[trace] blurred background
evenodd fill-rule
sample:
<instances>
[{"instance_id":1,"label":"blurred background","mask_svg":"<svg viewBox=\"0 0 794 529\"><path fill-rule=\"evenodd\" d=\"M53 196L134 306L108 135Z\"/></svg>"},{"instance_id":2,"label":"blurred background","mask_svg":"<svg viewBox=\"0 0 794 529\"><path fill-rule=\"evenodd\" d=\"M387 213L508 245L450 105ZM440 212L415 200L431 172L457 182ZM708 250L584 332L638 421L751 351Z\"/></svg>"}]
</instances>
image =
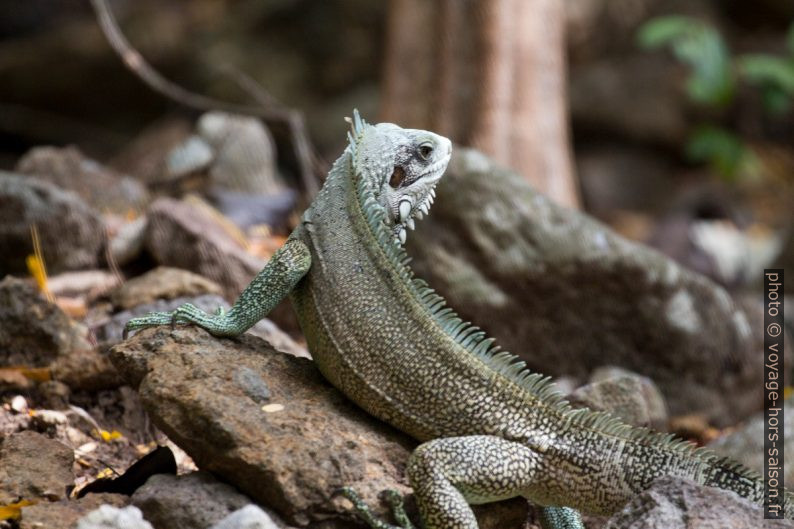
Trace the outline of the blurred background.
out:
<instances>
[{"instance_id":1,"label":"blurred background","mask_svg":"<svg viewBox=\"0 0 794 529\"><path fill-rule=\"evenodd\" d=\"M393 120L404 126L430 128L483 151L515 170L554 200L590 212L630 238L646 242L731 288L757 280L760 268L793 251L790 235L792 182L794 171L794 5L786 1L630 0L421 1L199 0L190 1L114 0L108 3L132 46L166 78L191 91L226 102L256 106L257 102L299 112L305 119L311 160L298 160L294 143L276 124L274 164L288 186L312 190L306 178L308 164L317 183L345 144L343 118L356 106L370 121ZM152 168L156 154L182 141L202 111L151 90L121 62L100 30L90 3L83 0L0 2L0 168L12 170L32 147L74 145L86 156L150 183L160 178Z\"/></svg>"},{"instance_id":2,"label":"blurred background","mask_svg":"<svg viewBox=\"0 0 794 529\"><path fill-rule=\"evenodd\" d=\"M147 413L108 353L145 344L145 332L124 342L121 329L130 318L191 303L209 312L231 304L293 229L347 143L345 118L357 107L366 120L434 130L457 144L431 214L407 238L411 266L458 310L536 370L552 376L573 404L613 411L626 421L675 433L760 470L762 463L763 269L787 269L789 293L794 280L794 2L775 0L128 0L0 0L0 439L35 429L73 448L77 458L67 483L81 487L124 467L167 440L152 424L167 424L151 401ZM250 331L283 352L309 357L290 305L283 303ZM301 483L336 483L325 462L339 456L330 449L297 474ZM347 507L322 503L280 509L316 520L346 516ZM367 480L371 499L383 483L400 483L404 459L390 449L392 481ZM171 443L180 473L196 468L190 457ZM42 465L19 464L36 478ZM290 455L298 436L282 436ZM794 331L794 308L789 304L787 325ZM786 482L794 484L794 465L789 464ZM790 373L790 347L782 351Z\"/></svg>"}]
</instances>

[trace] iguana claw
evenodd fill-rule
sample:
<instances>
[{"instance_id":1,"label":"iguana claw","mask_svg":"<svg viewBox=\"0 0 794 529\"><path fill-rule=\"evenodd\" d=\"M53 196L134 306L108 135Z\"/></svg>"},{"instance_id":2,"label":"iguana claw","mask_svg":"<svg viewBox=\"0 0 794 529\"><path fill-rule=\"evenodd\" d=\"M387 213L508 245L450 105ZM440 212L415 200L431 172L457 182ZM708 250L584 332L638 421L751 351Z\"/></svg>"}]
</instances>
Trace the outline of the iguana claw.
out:
<instances>
[{"instance_id":1,"label":"iguana claw","mask_svg":"<svg viewBox=\"0 0 794 529\"><path fill-rule=\"evenodd\" d=\"M338 492L352 502L359 516L373 529L416 529L407 515L404 508L403 496L398 492L394 490L387 490L383 492L386 500L392 508L393 516L399 525L396 526L383 521L376 517L372 512L370 508L361 498L355 490L349 487L344 487Z\"/></svg>"}]
</instances>

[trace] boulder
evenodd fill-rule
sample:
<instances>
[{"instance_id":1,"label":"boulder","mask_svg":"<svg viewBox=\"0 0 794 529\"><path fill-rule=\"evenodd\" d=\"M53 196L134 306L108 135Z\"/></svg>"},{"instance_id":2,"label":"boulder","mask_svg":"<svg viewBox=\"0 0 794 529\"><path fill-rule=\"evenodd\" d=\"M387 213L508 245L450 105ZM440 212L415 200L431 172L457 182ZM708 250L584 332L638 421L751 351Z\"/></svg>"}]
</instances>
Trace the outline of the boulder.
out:
<instances>
[{"instance_id":1,"label":"boulder","mask_svg":"<svg viewBox=\"0 0 794 529\"><path fill-rule=\"evenodd\" d=\"M764 520L762 507L729 491L698 485L691 481L680 478L664 477L654 481L650 488L634 498L619 512L610 518L603 529L687 529L691 528L704 529L757 529L761 526L765 529L777 529L794 528L794 523L788 520Z\"/></svg>"},{"instance_id":2,"label":"boulder","mask_svg":"<svg viewBox=\"0 0 794 529\"><path fill-rule=\"evenodd\" d=\"M718 425L733 424L756 410L761 399L762 364L758 361L763 347L758 307L742 307L721 287L704 277L689 271L650 248L627 240L582 212L558 206L532 189L519 174L500 168L475 150L458 149L438 187L436 203L428 218L418 223L415 234L407 240L414 271L445 297L451 307L495 337L503 347L521 356L531 369L553 376L570 375L583 380L595 366L615 365L652 378L666 399L671 414L702 413Z\"/></svg>"},{"instance_id":3,"label":"boulder","mask_svg":"<svg viewBox=\"0 0 794 529\"><path fill-rule=\"evenodd\" d=\"M231 299L237 296L265 264L262 260L248 253L218 218L194 203L166 198L161 198L154 202L149 210L146 246L156 261L161 265L190 270L214 281L221 285Z\"/></svg>"},{"instance_id":4,"label":"boulder","mask_svg":"<svg viewBox=\"0 0 794 529\"><path fill-rule=\"evenodd\" d=\"M377 497L385 488L408 492L404 469L410 451L417 443L361 411L325 381L310 360L276 352L264 342L248 334L234 339L217 339L197 327L173 329L161 328L144 330L112 349L113 362L139 392L143 403L154 423L191 456L200 469L211 472L259 503L273 508L291 524L302 526L323 521L325 528L348 527L353 516L350 503L335 493L343 486L352 486L382 515L386 514ZM527 518L527 503L519 499L478 508L482 527L505 527Z\"/></svg>"},{"instance_id":5,"label":"boulder","mask_svg":"<svg viewBox=\"0 0 794 529\"><path fill-rule=\"evenodd\" d=\"M55 359L73 352L90 348L80 330L58 306L47 301L32 283L8 275L0 283L0 349L3 353L0 366L46 366Z\"/></svg>"},{"instance_id":6,"label":"boulder","mask_svg":"<svg viewBox=\"0 0 794 529\"><path fill-rule=\"evenodd\" d=\"M146 518L156 529L187 528L206 529L251 503L250 499L227 484L220 482L209 473L200 471L178 476L163 474L154 475L132 495L132 504L140 508Z\"/></svg>"},{"instance_id":7,"label":"boulder","mask_svg":"<svg viewBox=\"0 0 794 529\"><path fill-rule=\"evenodd\" d=\"M0 441L0 504L7 505L23 500L32 501L57 501L67 497L67 487L74 484L74 477L72 473L73 453L72 449L57 441L48 438L41 434L29 430L9 435Z\"/></svg>"},{"instance_id":8,"label":"boulder","mask_svg":"<svg viewBox=\"0 0 794 529\"><path fill-rule=\"evenodd\" d=\"M138 210L145 206L149 199L148 192L143 184L131 177L122 175L85 156L74 146L63 147L44 146L33 148L20 159L15 170L21 174L32 175L51 183L62 189L73 191L88 204L100 211L109 211L125 214L129 209Z\"/></svg>"},{"instance_id":9,"label":"boulder","mask_svg":"<svg viewBox=\"0 0 794 529\"><path fill-rule=\"evenodd\" d=\"M38 178L0 171L0 261L0 270L4 273L27 273L26 257L34 253L31 232L31 225L37 226L43 256L49 273L96 267L99 262L105 238L103 225L98 213L87 205L78 195Z\"/></svg>"}]
</instances>

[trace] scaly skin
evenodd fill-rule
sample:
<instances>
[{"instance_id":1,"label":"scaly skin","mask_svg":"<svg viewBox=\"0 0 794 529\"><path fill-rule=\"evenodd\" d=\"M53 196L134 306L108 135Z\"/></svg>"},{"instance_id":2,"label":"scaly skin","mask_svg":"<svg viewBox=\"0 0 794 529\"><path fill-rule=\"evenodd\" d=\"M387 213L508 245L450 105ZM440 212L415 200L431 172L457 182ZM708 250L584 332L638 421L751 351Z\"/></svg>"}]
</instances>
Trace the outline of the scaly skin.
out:
<instances>
[{"instance_id":1,"label":"scaly skin","mask_svg":"<svg viewBox=\"0 0 794 529\"><path fill-rule=\"evenodd\" d=\"M606 414L583 410L572 411L543 376L528 372L512 354L500 352L480 330L460 320L424 282L413 277L401 245L408 230L432 202L433 188L447 166L451 149L449 140L429 132L403 129L391 124L367 125L356 114L349 147L335 163L322 190L284 246L249 285L228 313L210 316L190 306L130 320L128 330L169 323L194 323L219 336L237 335L253 325L289 292L314 361L328 380L363 409L423 442L410 457L408 472L426 529L478 528L470 506L522 495L542 507L541 524L550 529L582 529L577 510L594 514L612 514L660 475L674 475L731 490L760 504L764 495L759 477L736 464L671 437L628 426ZM374 518L352 490L344 491L371 526L381 529L393 527ZM409 525L398 499L391 498L402 527ZM786 517L792 517L791 495L786 493Z\"/></svg>"}]
</instances>

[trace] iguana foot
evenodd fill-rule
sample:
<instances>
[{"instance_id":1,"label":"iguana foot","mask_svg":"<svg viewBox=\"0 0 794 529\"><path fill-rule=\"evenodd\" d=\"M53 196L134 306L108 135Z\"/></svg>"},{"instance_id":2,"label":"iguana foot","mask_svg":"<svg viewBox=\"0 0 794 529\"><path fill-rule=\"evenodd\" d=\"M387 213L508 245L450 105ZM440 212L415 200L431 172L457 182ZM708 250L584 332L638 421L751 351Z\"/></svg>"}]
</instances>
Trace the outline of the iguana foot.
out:
<instances>
[{"instance_id":1,"label":"iguana foot","mask_svg":"<svg viewBox=\"0 0 794 529\"><path fill-rule=\"evenodd\" d=\"M173 328L178 324L194 324L217 336L232 335L239 334L237 327L229 318L223 308L218 308L214 315L208 314L191 303L187 303L180 306L175 310L170 312L152 312L144 316L133 318L126 323L123 333L123 338L126 339L130 331L135 331L154 326L169 325Z\"/></svg>"},{"instance_id":2,"label":"iguana foot","mask_svg":"<svg viewBox=\"0 0 794 529\"><path fill-rule=\"evenodd\" d=\"M579 512L568 507L540 507L539 518L540 524L543 529L585 529Z\"/></svg>"},{"instance_id":3,"label":"iguana foot","mask_svg":"<svg viewBox=\"0 0 794 529\"><path fill-rule=\"evenodd\" d=\"M351 487L345 487L340 490L341 494L352 502L359 516L373 529L416 529L405 512L404 505L403 496L394 490L388 490L384 492L385 500L391 505L393 516L399 525L395 526L381 520L374 515L369 507Z\"/></svg>"}]
</instances>

